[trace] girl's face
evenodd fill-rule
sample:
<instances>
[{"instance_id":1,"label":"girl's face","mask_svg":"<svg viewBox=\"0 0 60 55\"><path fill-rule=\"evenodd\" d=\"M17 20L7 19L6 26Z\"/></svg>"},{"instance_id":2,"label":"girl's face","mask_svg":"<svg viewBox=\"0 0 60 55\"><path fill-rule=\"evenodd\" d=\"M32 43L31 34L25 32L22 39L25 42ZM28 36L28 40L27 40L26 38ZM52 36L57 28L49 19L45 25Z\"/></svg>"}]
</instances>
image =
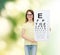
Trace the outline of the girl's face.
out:
<instances>
[{"instance_id":1,"label":"girl's face","mask_svg":"<svg viewBox=\"0 0 60 55\"><path fill-rule=\"evenodd\" d=\"M28 21L31 21L33 18L33 14L29 11L28 13L27 11L27 15Z\"/></svg>"}]
</instances>

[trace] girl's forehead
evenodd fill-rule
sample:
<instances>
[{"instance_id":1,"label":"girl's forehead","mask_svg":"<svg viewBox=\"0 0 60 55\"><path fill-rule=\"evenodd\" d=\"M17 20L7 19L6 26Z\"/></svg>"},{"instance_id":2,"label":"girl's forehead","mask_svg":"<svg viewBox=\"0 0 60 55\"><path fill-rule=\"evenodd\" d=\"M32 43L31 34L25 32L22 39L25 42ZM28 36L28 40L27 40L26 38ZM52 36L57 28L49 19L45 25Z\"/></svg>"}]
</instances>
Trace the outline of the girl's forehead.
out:
<instances>
[{"instance_id":1,"label":"girl's forehead","mask_svg":"<svg viewBox=\"0 0 60 55\"><path fill-rule=\"evenodd\" d=\"M31 12L29 11L26 13L31 14Z\"/></svg>"}]
</instances>

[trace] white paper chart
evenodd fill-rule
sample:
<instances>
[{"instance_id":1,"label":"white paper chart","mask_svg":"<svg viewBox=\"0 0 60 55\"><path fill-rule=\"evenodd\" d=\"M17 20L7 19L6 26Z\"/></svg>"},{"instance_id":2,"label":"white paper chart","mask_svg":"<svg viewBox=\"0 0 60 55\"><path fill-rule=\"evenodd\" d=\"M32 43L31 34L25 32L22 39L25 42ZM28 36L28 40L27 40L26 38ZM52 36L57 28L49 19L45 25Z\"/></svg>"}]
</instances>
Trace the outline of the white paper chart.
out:
<instances>
[{"instance_id":1,"label":"white paper chart","mask_svg":"<svg viewBox=\"0 0 60 55\"><path fill-rule=\"evenodd\" d=\"M49 24L50 26L49 21L50 15L49 10L35 10L34 13L34 26L35 38L36 41L47 40L48 40L49 34L49 28L50 28Z\"/></svg>"}]
</instances>

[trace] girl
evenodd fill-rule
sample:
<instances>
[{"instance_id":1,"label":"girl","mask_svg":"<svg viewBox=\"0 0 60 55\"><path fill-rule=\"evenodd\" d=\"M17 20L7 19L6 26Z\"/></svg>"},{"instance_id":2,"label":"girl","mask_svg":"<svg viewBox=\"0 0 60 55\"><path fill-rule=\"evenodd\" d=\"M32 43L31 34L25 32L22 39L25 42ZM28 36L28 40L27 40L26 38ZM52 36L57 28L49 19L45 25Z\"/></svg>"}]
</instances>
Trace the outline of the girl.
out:
<instances>
[{"instance_id":1,"label":"girl","mask_svg":"<svg viewBox=\"0 0 60 55\"><path fill-rule=\"evenodd\" d=\"M37 43L34 39L34 14L33 10L27 10L26 13L26 20L23 26L22 31L22 36L25 40L25 47L24 45L25 49L25 55L36 55L37 49Z\"/></svg>"}]
</instances>

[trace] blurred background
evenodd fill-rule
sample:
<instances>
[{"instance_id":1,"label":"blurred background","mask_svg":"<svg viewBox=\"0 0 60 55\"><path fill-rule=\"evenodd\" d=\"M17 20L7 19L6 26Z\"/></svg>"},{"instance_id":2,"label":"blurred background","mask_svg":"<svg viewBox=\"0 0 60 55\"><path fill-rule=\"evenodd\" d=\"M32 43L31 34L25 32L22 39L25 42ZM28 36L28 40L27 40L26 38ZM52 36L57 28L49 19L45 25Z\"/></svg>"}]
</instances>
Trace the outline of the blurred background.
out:
<instances>
[{"instance_id":1,"label":"blurred background","mask_svg":"<svg viewBox=\"0 0 60 55\"><path fill-rule=\"evenodd\" d=\"M23 22L24 24L25 17L25 13L27 9L31 9L36 10L34 9L46 10L50 10L50 20L51 34L50 32L51 36L50 34L49 39L48 41L38 42L38 46L37 55L60 55L60 9L59 4L60 6L60 0L0 0L0 55L25 55L24 50L24 41L21 37L21 31Z\"/></svg>"}]
</instances>

